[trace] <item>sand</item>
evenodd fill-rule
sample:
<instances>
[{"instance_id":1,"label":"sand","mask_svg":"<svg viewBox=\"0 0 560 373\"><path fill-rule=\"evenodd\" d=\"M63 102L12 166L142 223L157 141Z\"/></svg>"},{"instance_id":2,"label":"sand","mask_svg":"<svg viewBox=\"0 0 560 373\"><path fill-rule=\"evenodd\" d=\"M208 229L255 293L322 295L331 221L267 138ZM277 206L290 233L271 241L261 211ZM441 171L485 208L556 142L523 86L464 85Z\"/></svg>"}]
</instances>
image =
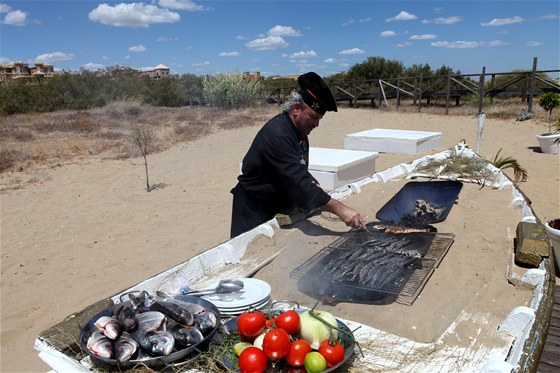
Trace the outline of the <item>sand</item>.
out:
<instances>
[{"instance_id":1,"label":"sand","mask_svg":"<svg viewBox=\"0 0 560 373\"><path fill-rule=\"evenodd\" d=\"M217 132L196 141L179 145L162 153L149 155L150 182L165 184L163 188L146 193L144 171L141 159L117 160L85 159L76 164L42 171L34 175L3 174L2 184L16 183L22 177L34 177L37 181L20 189L1 192L1 367L2 372L43 372L51 370L37 355L33 347L35 337L42 331L100 299L108 297L228 239L230 226L231 200L230 190L235 184L241 160L259 127L254 126ZM540 153L535 135L547 131L545 121L524 121L495 119L487 116L479 153L491 160L501 147L503 156L512 156L529 172L529 179L519 185L531 201L537 215L543 222L560 215L559 156ZM337 113L328 113L311 135L311 146L341 148L346 134L374 128L384 128L443 132L444 145L438 151L451 147L463 138L474 149L478 118L474 116L453 116L388 112L368 109L342 109ZM376 169L380 170L417 158L411 155L381 154L376 162ZM481 216L491 216L492 206L477 206ZM446 278L437 278L442 284Z\"/></svg>"}]
</instances>

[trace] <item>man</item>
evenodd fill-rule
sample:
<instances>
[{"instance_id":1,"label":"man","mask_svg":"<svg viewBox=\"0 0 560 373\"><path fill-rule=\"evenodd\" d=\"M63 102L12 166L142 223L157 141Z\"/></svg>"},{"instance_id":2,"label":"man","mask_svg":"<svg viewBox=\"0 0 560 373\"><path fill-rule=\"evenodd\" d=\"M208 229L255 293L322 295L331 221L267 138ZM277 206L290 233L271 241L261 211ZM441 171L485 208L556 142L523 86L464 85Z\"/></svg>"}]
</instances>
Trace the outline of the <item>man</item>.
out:
<instances>
[{"instance_id":1,"label":"man","mask_svg":"<svg viewBox=\"0 0 560 373\"><path fill-rule=\"evenodd\" d=\"M309 146L308 135L319 123L326 111L337 111L336 102L330 90L321 77L312 71L300 76L297 81L301 88L299 92L294 92L285 105L283 112L270 119L257 134L242 162L242 173L238 178L238 184L232 189L233 199L231 231L231 238L241 234L271 219L278 213L290 214L296 208L307 213L317 208L336 214L348 226L361 229L366 228L362 217L358 212L339 201L331 198L318 184L308 170L309 156Z\"/></svg>"}]
</instances>

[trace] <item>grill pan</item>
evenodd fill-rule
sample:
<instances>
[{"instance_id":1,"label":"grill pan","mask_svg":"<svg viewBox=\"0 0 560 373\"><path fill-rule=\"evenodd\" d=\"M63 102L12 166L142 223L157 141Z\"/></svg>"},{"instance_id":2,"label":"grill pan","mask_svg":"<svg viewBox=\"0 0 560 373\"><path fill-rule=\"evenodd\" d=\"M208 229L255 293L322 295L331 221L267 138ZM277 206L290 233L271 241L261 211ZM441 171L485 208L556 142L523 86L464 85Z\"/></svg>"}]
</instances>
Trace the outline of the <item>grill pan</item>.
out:
<instances>
[{"instance_id":1,"label":"grill pan","mask_svg":"<svg viewBox=\"0 0 560 373\"><path fill-rule=\"evenodd\" d=\"M303 264L290 273L291 277L298 279L298 290L327 304L333 305L342 302L373 304L387 304L395 301L405 304L412 304L432 273L452 244L454 235L431 232L421 232L401 234L388 233L372 230L370 222L366 231L351 231L320 251Z\"/></svg>"},{"instance_id":2,"label":"grill pan","mask_svg":"<svg viewBox=\"0 0 560 373\"><path fill-rule=\"evenodd\" d=\"M409 182L378 211L376 218L385 223L390 224L409 227L417 227L441 222L446 219L462 188L462 183L457 181L430 181L428 182Z\"/></svg>"}]
</instances>

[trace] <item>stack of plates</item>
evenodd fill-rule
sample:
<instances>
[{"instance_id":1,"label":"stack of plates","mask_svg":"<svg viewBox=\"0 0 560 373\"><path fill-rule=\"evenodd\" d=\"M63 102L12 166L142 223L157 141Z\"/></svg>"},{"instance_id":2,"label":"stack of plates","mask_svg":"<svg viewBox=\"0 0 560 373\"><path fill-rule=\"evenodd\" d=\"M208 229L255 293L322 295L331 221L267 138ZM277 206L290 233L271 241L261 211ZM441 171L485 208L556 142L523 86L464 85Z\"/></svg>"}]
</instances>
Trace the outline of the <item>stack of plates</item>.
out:
<instances>
[{"instance_id":1,"label":"stack of plates","mask_svg":"<svg viewBox=\"0 0 560 373\"><path fill-rule=\"evenodd\" d=\"M239 280L243 281L244 285L243 289L239 292L230 294L212 294L203 296L203 298L214 304L219 309L221 316L237 316L248 310L254 310L263 308L269 304L271 300L270 297L271 288L269 284L261 280L253 278L242 278ZM208 285L209 289L217 286L217 283Z\"/></svg>"}]
</instances>

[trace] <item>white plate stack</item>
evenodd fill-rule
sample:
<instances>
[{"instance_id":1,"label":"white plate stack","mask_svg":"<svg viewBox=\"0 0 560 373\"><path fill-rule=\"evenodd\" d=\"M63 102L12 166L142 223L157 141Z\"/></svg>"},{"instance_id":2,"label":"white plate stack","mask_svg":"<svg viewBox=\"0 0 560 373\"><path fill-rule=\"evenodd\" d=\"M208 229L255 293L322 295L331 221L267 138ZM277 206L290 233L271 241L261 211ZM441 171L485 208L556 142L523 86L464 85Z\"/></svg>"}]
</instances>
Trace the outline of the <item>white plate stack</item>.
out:
<instances>
[{"instance_id":1,"label":"white plate stack","mask_svg":"<svg viewBox=\"0 0 560 373\"><path fill-rule=\"evenodd\" d=\"M271 287L267 282L253 278L239 278L244 284L243 289L239 292L228 294L211 294L203 296L203 298L214 304L219 310L222 316L237 316L248 310L256 310L266 307L271 301L270 297ZM217 283L208 285L209 289L217 286Z\"/></svg>"}]
</instances>

